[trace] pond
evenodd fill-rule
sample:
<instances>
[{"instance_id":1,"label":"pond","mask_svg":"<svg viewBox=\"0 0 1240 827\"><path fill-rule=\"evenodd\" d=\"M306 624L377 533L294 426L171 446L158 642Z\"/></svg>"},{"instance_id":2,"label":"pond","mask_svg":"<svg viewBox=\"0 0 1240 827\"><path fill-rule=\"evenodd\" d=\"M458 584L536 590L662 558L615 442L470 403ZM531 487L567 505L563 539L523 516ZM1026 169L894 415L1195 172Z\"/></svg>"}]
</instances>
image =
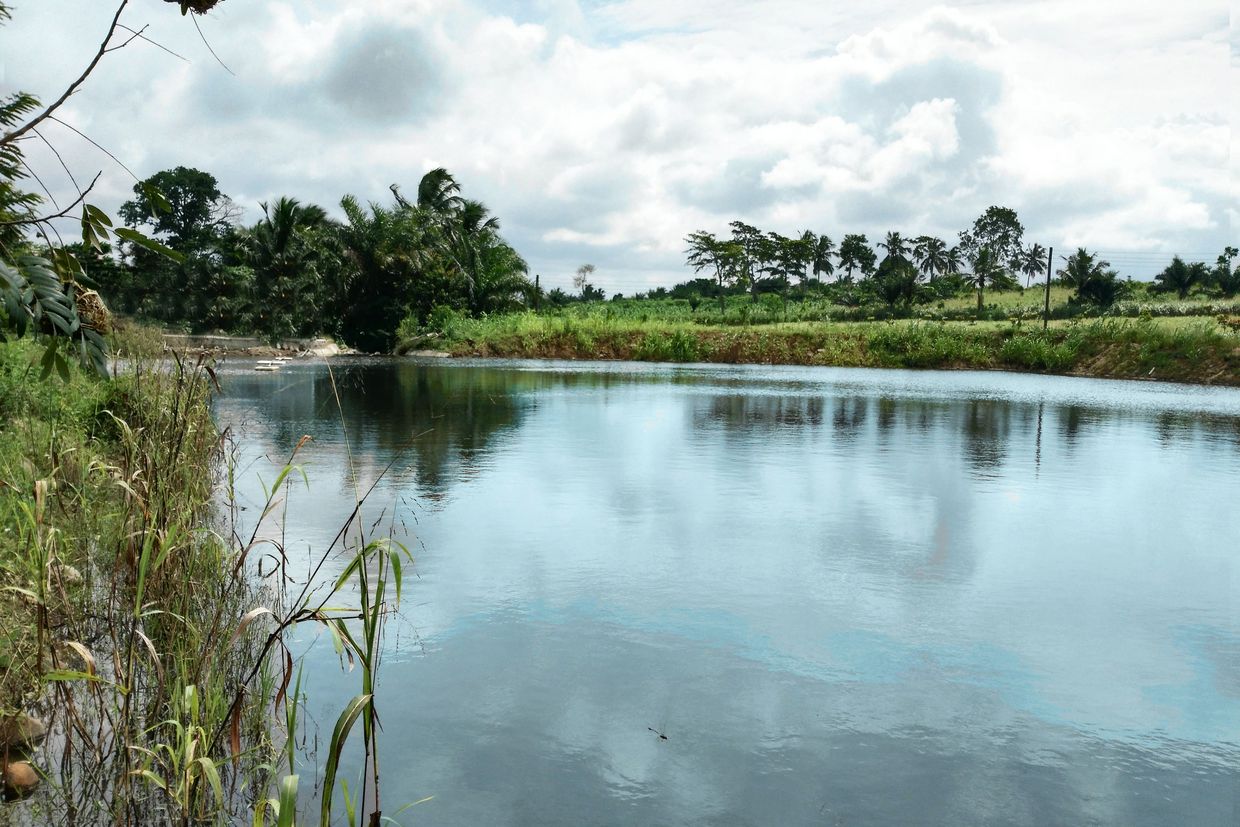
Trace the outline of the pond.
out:
<instances>
[{"instance_id":1,"label":"pond","mask_svg":"<svg viewBox=\"0 0 1240 827\"><path fill-rule=\"evenodd\" d=\"M303 433L315 438L302 456L308 481L291 495L285 530L295 569L331 540L353 505L349 453L366 487L391 463L366 507L408 544L417 561L407 572L402 618L389 629L378 692L385 811L434 795L397 818L421 825L666 824L1234 824L1240 761L1240 391L1001 373L496 361L341 360L332 362L343 417L325 364L293 364L277 373L256 373L244 361L225 365L217 414L239 436L241 505L257 509L267 482ZM326 733L358 685L323 639L308 654L309 710Z\"/></svg>"}]
</instances>

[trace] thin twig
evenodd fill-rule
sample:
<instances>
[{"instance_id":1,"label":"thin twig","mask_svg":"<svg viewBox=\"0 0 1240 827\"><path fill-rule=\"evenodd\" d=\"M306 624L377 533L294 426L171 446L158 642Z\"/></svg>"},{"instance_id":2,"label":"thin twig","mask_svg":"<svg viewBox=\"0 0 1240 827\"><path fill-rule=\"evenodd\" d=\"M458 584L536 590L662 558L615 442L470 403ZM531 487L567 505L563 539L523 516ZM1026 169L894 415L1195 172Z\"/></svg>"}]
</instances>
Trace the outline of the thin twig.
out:
<instances>
[{"instance_id":1,"label":"thin twig","mask_svg":"<svg viewBox=\"0 0 1240 827\"><path fill-rule=\"evenodd\" d=\"M134 30L122 24L118 27L134 34L143 40L173 56L185 62L190 62L189 59L179 54L160 43L151 39L143 34L147 27L139 31Z\"/></svg>"},{"instance_id":2,"label":"thin twig","mask_svg":"<svg viewBox=\"0 0 1240 827\"><path fill-rule=\"evenodd\" d=\"M129 37L116 46L107 48L105 53L121 50L135 40L143 37L143 32L150 26L145 26L140 30L134 30L127 27L122 27L133 34ZM122 28L118 24L117 28Z\"/></svg>"},{"instance_id":3,"label":"thin twig","mask_svg":"<svg viewBox=\"0 0 1240 827\"><path fill-rule=\"evenodd\" d=\"M81 195L82 191L75 178L72 172L65 162L57 149L38 130L34 130L34 134L44 143L55 156L62 167L68 176L76 191Z\"/></svg>"},{"instance_id":4,"label":"thin twig","mask_svg":"<svg viewBox=\"0 0 1240 827\"><path fill-rule=\"evenodd\" d=\"M196 16L191 15L191 19L203 42L206 46L210 53L221 66L231 75L235 77L235 73L224 63L214 51L201 29Z\"/></svg>"},{"instance_id":5,"label":"thin twig","mask_svg":"<svg viewBox=\"0 0 1240 827\"><path fill-rule=\"evenodd\" d=\"M140 181L136 174L123 163L112 153L87 135L66 122L54 116L49 119L60 124L78 135L90 143L106 155L129 174L136 181Z\"/></svg>"},{"instance_id":6,"label":"thin twig","mask_svg":"<svg viewBox=\"0 0 1240 827\"><path fill-rule=\"evenodd\" d=\"M65 217L81 203L93 188L102 174L102 171L97 174L85 190L80 192L77 198L65 208L54 214L38 218L29 218L0 221L0 226L12 226L47 223L55 219Z\"/></svg>"},{"instance_id":7,"label":"thin twig","mask_svg":"<svg viewBox=\"0 0 1240 827\"><path fill-rule=\"evenodd\" d=\"M121 0L106 34L95 55L81 75L69 85L59 98L38 115L22 126L0 138L0 146L6 145L17 139L51 116L82 84L93 71L108 50L108 45L118 26L120 17L128 4L129 0Z\"/></svg>"},{"instance_id":8,"label":"thin twig","mask_svg":"<svg viewBox=\"0 0 1240 827\"><path fill-rule=\"evenodd\" d=\"M40 178L23 158L21 164L32 178L38 183L40 187L52 202L55 207L59 208L59 204L54 197L51 192ZM30 211L33 218L33 208Z\"/></svg>"}]
</instances>

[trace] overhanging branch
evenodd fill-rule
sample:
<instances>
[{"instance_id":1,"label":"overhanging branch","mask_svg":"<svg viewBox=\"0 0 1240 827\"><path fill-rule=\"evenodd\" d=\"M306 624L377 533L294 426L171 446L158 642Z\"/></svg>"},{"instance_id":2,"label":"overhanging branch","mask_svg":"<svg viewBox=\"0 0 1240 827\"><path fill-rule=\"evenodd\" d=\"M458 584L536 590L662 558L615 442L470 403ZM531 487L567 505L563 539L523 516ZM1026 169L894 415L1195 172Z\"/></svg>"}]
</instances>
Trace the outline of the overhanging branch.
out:
<instances>
[{"instance_id":1,"label":"overhanging branch","mask_svg":"<svg viewBox=\"0 0 1240 827\"><path fill-rule=\"evenodd\" d=\"M94 57L86 68L77 79L70 84L61 96L41 113L22 126L0 138L0 146L11 143L33 129L53 114L86 80L109 50L108 45L118 27L121 15L128 4L129 0L121 0L112 20L107 32Z\"/></svg>"}]
</instances>

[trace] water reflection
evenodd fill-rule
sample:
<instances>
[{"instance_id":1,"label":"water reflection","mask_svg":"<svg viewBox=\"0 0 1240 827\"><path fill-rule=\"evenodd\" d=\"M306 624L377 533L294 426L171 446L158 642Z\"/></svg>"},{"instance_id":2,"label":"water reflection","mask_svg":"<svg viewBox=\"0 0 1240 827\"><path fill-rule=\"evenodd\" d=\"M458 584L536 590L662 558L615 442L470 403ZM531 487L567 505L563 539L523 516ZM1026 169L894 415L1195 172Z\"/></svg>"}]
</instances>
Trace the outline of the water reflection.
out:
<instances>
[{"instance_id":1,"label":"water reflection","mask_svg":"<svg viewBox=\"0 0 1240 827\"><path fill-rule=\"evenodd\" d=\"M377 497L435 500L435 513L414 529L423 543L407 616L421 645L392 640L381 688L389 801L437 796L415 814L428 824L735 823L1225 823L1234 816L1240 743L1240 648L1234 551L1240 516L1230 503L1240 479L1240 393L1009 375L511 363L439 364L343 362L336 375L345 422L324 369L300 365L277 377L227 372L220 417L244 425L255 464L309 432L310 492L290 504L295 534L310 543L346 504L345 440L370 476L399 459ZM351 678L316 668L313 711L327 721L354 690Z\"/></svg>"}]
</instances>

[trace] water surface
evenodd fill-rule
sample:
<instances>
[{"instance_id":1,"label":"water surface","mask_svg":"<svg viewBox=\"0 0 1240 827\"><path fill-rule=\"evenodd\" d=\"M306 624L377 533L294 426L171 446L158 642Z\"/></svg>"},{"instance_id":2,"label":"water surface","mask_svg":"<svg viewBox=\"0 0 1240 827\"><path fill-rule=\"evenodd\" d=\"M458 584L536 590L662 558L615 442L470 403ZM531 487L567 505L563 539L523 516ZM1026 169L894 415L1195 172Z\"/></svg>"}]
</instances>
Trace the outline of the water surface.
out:
<instances>
[{"instance_id":1,"label":"water surface","mask_svg":"<svg viewBox=\"0 0 1240 827\"><path fill-rule=\"evenodd\" d=\"M368 507L407 539L416 556L400 622L391 628L380 685L385 808L434 795L399 819L415 824L1233 824L1240 798L1240 510L1240 391L1012 374L528 362L333 361L344 420L321 362L261 375L240 362L223 370L218 415L242 436L242 504L257 507L264 479L303 433L315 438L303 457L311 486L291 499L287 528L293 554L329 542L353 504L346 444L366 486L391 464ZM310 653L310 711L327 728L358 685L322 643Z\"/></svg>"}]
</instances>

